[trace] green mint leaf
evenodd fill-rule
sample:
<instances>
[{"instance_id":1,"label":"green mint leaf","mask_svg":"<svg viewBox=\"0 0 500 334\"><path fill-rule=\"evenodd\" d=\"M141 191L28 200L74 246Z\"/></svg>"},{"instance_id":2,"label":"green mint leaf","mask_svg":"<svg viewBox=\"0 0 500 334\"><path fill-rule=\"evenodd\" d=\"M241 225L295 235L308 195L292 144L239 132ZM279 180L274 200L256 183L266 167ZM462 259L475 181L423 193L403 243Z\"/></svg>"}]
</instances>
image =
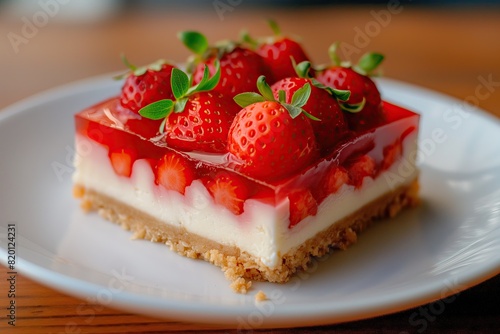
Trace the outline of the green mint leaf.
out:
<instances>
[{"instance_id":1,"label":"green mint leaf","mask_svg":"<svg viewBox=\"0 0 500 334\"><path fill-rule=\"evenodd\" d=\"M246 93L241 93L235 96L233 99L240 107L244 108L252 104L265 101L264 97L254 92L250 92Z\"/></svg>"},{"instance_id":2,"label":"green mint leaf","mask_svg":"<svg viewBox=\"0 0 500 334\"><path fill-rule=\"evenodd\" d=\"M298 64L295 63L295 61L291 55L292 62L294 66L294 68L299 78L310 78L309 72L311 67L311 63L308 61L304 61Z\"/></svg>"},{"instance_id":3,"label":"green mint leaf","mask_svg":"<svg viewBox=\"0 0 500 334\"><path fill-rule=\"evenodd\" d=\"M281 36L281 30L279 26L276 21L272 19L268 19L267 22L270 27L272 30L275 36Z\"/></svg>"},{"instance_id":4,"label":"green mint leaf","mask_svg":"<svg viewBox=\"0 0 500 334\"><path fill-rule=\"evenodd\" d=\"M198 55L203 55L209 46L208 41L204 35L198 32L194 31L185 31L178 33L178 38L183 42L186 47Z\"/></svg>"},{"instance_id":5,"label":"green mint leaf","mask_svg":"<svg viewBox=\"0 0 500 334\"><path fill-rule=\"evenodd\" d=\"M294 93L292 97L291 102L292 105L300 108L304 106L307 102L310 96L311 92L311 88L309 83L307 83L299 89Z\"/></svg>"},{"instance_id":6,"label":"green mint leaf","mask_svg":"<svg viewBox=\"0 0 500 334\"><path fill-rule=\"evenodd\" d=\"M355 67L355 70L364 75L370 75L381 63L384 59L384 58L383 54L371 52L373 53L367 53L363 55L360 59L358 63Z\"/></svg>"},{"instance_id":7,"label":"green mint leaf","mask_svg":"<svg viewBox=\"0 0 500 334\"><path fill-rule=\"evenodd\" d=\"M266 101L275 101L275 99L271 88L267 82L266 83L266 79L264 75L260 75L257 81L257 87L259 91Z\"/></svg>"},{"instance_id":8,"label":"green mint leaf","mask_svg":"<svg viewBox=\"0 0 500 334\"><path fill-rule=\"evenodd\" d=\"M158 120L168 116L172 111L174 106L174 102L168 99L164 99L150 104L144 107L139 110L139 114L144 117L150 119L154 120Z\"/></svg>"},{"instance_id":9,"label":"green mint leaf","mask_svg":"<svg viewBox=\"0 0 500 334\"><path fill-rule=\"evenodd\" d=\"M287 110L292 118L293 119L297 117L304 111L302 108L286 103L282 103L282 104Z\"/></svg>"},{"instance_id":10,"label":"green mint leaf","mask_svg":"<svg viewBox=\"0 0 500 334\"><path fill-rule=\"evenodd\" d=\"M333 42L335 43L331 44L328 50L329 57L333 65L337 66L341 65L341 60L337 52L338 49L340 45L340 42Z\"/></svg>"},{"instance_id":11,"label":"green mint leaf","mask_svg":"<svg viewBox=\"0 0 500 334\"><path fill-rule=\"evenodd\" d=\"M352 113L356 113L361 111L364 107L367 99L363 98L362 102L355 104L340 103L340 106L342 110Z\"/></svg>"},{"instance_id":12,"label":"green mint leaf","mask_svg":"<svg viewBox=\"0 0 500 334\"><path fill-rule=\"evenodd\" d=\"M182 99L180 98L184 97L189 88L189 79L188 75L181 70L176 68L173 68L171 74L171 83L172 91L176 99L177 100Z\"/></svg>"},{"instance_id":13,"label":"green mint leaf","mask_svg":"<svg viewBox=\"0 0 500 334\"><path fill-rule=\"evenodd\" d=\"M173 113L179 113L184 111L186 104L188 100L189 99L185 97L180 99L179 99L175 102L174 107Z\"/></svg>"}]
</instances>

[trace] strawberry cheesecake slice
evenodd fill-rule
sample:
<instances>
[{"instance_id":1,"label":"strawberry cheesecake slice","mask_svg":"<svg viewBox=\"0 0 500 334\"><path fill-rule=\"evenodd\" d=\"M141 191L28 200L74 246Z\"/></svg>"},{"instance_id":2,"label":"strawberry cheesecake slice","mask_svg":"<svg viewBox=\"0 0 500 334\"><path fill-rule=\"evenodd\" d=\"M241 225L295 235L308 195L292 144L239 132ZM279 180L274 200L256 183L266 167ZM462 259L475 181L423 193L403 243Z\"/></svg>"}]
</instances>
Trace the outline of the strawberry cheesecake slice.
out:
<instances>
[{"instance_id":1,"label":"strawberry cheesecake slice","mask_svg":"<svg viewBox=\"0 0 500 334\"><path fill-rule=\"evenodd\" d=\"M162 62L143 68L131 68L120 94L76 114L76 148L74 192L86 210L96 210L105 218L133 232L135 237L167 244L171 249L184 256L203 259L221 267L237 291L246 292L250 279L284 283L298 270L306 269L313 257L322 256L334 248L344 249L357 240L357 235L376 220L393 217L401 210L418 203L418 170L415 164L419 116L413 112L382 101L375 85L367 75L381 59L375 54L368 55L360 64L361 69L350 75L363 85L360 95L352 98L352 92L360 87L335 86L327 79L338 71L337 65L323 67L316 75L307 61L296 65L297 75L268 83L263 75L258 78L256 87L251 93L228 92L228 72L273 73L264 61L233 69L234 62L226 61L254 51L240 47L202 53L209 58L197 57L196 72L202 66L202 72L195 81L177 67ZM202 35L191 32L183 35L184 42L205 40Z\"/></svg>"}]
</instances>

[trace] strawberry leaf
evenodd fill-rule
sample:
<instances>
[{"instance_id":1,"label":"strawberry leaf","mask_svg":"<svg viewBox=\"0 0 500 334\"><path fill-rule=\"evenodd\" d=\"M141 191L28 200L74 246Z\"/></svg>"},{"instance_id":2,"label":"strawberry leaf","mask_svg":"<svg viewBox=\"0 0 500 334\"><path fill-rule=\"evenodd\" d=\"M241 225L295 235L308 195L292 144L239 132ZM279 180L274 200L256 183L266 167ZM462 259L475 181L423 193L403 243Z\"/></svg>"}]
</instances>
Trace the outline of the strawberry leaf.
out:
<instances>
[{"instance_id":1,"label":"strawberry leaf","mask_svg":"<svg viewBox=\"0 0 500 334\"><path fill-rule=\"evenodd\" d=\"M267 82L266 83L266 79L264 75L260 75L257 81L257 87L259 91L266 101L275 101L275 99L271 88Z\"/></svg>"},{"instance_id":2,"label":"strawberry leaf","mask_svg":"<svg viewBox=\"0 0 500 334\"><path fill-rule=\"evenodd\" d=\"M150 104L146 106L139 110L139 114L144 117L150 119L154 120L158 120L168 116L173 110L174 104L173 100L165 99Z\"/></svg>"},{"instance_id":3,"label":"strawberry leaf","mask_svg":"<svg viewBox=\"0 0 500 334\"><path fill-rule=\"evenodd\" d=\"M156 61L147 66L147 68L153 71L160 71L164 65L169 63L167 61L163 59L160 59Z\"/></svg>"},{"instance_id":4,"label":"strawberry leaf","mask_svg":"<svg viewBox=\"0 0 500 334\"><path fill-rule=\"evenodd\" d=\"M309 73L310 72L311 64L309 61L304 61L298 64L297 65L295 61L292 56L291 58L296 74L301 78L309 78L311 77Z\"/></svg>"},{"instance_id":5,"label":"strawberry leaf","mask_svg":"<svg viewBox=\"0 0 500 334\"><path fill-rule=\"evenodd\" d=\"M166 116L161 123L159 129L160 134L163 134L164 132L167 119Z\"/></svg>"},{"instance_id":6,"label":"strawberry leaf","mask_svg":"<svg viewBox=\"0 0 500 334\"><path fill-rule=\"evenodd\" d=\"M241 93L235 96L233 99L240 107L244 108L252 104L265 101L264 97L254 92L249 92L245 93Z\"/></svg>"},{"instance_id":7,"label":"strawberry leaf","mask_svg":"<svg viewBox=\"0 0 500 334\"><path fill-rule=\"evenodd\" d=\"M210 73L209 74L209 69L207 65L205 65L203 77L202 79L196 87L195 85L195 92L208 91L214 89L218 84L220 80L221 74L220 63L217 59L214 64L216 72L215 73L212 77L209 77Z\"/></svg>"},{"instance_id":8,"label":"strawberry leaf","mask_svg":"<svg viewBox=\"0 0 500 334\"><path fill-rule=\"evenodd\" d=\"M356 104L340 103L340 106L342 110L352 113L356 113L361 111L364 107L367 99L363 98L362 102Z\"/></svg>"},{"instance_id":9,"label":"strawberry leaf","mask_svg":"<svg viewBox=\"0 0 500 334\"><path fill-rule=\"evenodd\" d=\"M198 32L194 31L183 31L178 34L178 38L182 41L185 46L196 54L199 55L203 55L209 46L208 41L204 35Z\"/></svg>"},{"instance_id":10,"label":"strawberry leaf","mask_svg":"<svg viewBox=\"0 0 500 334\"><path fill-rule=\"evenodd\" d=\"M320 121L322 120L318 118L309 113L303 109L302 108L302 113L308 118L315 121Z\"/></svg>"},{"instance_id":11,"label":"strawberry leaf","mask_svg":"<svg viewBox=\"0 0 500 334\"><path fill-rule=\"evenodd\" d=\"M335 43L331 44L328 50L329 57L333 65L337 66L341 65L341 60L339 56L338 55L337 51L340 45L340 42L333 42Z\"/></svg>"},{"instance_id":12,"label":"strawberry leaf","mask_svg":"<svg viewBox=\"0 0 500 334\"><path fill-rule=\"evenodd\" d=\"M256 49L258 47L259 43L258 41L253 38L249 35L248 31L244 30L240 32L240 40L244 43L248 44L252 49Z\"/></svg>"},{"instance_id":13,"label":"strawberry leaf","mask_svg":"<svg viewBox=\"0 0 500 334\"><path fill-rule=\"evenodd\" d=\"M189 79L188 75L181 70L176 68L173 68L171 74L171 83L172 91L176 99L177 100L178 100L185 96L189 88Z\"/></svg>"},{"instance_id":14,"label":"strawberry leaf","mask_svg":"<svg viewBox=\"0 0 500 334\"><path fill-rule=\"evenodd\" d=\"M268 19L267 21L275 36L281 36L281 30L279 26L276 21L272 19Z\"/></svg>"},{"instance_id":15,"label":"strawberry leaf","mask_svg":"<svg viewBox=\"0 0 500 334\"><path fill-rule=\"evenodd\" d=\"M122 53L120 56L121 59L125 66L131 70L132 72L136 70L137 68L137 67L130 63L126 57L125 54Z\"/></svg>"},{"instance_id":16,"label":"strawberry leaf","mask_svg":"<svg viewBox=\"0 0 500 334\"><path fill-rule=\"evenodd\" d=\"M279 90L278 93L278 99L280 103L286 103L286 92L283 90Z\"/></svg>"},{"instance_id":17,"label":"strawberry leaf","mask_svg":"<svg viewBox=\"0 0 500 334\"><path fill-rule=\"evenodd\" d=\"M346 101L350 98L351 92L352 91L346 90L342 90L331 88L329 89L332 91L332 95L335 96L338 100L342 101Z\"/></svg>"},{"instance_id":18,"label":"strawberry leaf","mask_svg":"<svg viewBox=\"0 0 500 334\"><path fill-rule=\"evenodd\" d=\"M367 53L363 55L360 59L358 63L355 67L355 70L361 74L366 75L370 75L380 64L384 59L384 57L382 54L378 53L370 52L372 53Z\"/></svg>"},{"instance_id":19,"label":"strawberry leaf","mask_svg":"<svg viewBox=\"0 0 500 334\"><path fill-rule=\"evenodd\" d=\"M316 79L312 77L311 82L315 87L326 90L329 94L333 96L338 100L343 101L347 101L350 97L351 92L348 90L341 90L329 87L323 84Z\"/></svg>"},{"instance_id":20,"label":"strawberry leaf","mask_svg":"<svg viewBox=\"0 0 500 334\"><path fill-rule=\"evenodd\" d=\"M287 103L282 103L283 107L287 108L286 109L289 113L292 118L293 119L299 116L304 110L300 107L295 106Z\"/></svg>"},{"instance_id":21,"label":"strawberry leaf","mask_svg":"<svg viewBox=\"0 0 500 334\"><path fill-rule=\"evenodd\" d=\"M179 113L184 111L186 104L188 100L188 98L186 97L179 99L175 102L174 107L173 113Z\"/></svg>"},{"instance_id":22,"label":"strawberry leaf","mask_svg":"<svg viewBox=\"0 0 500 334\"><path fill-rule=\"evenodd\" d=\"M306 84L296 91L293 95L291 101L291 103L293 106L301 108L302 107L306 104L310 96L311 92L311 88L309 83L306 83Z\"/></svg>"}]
</instances>

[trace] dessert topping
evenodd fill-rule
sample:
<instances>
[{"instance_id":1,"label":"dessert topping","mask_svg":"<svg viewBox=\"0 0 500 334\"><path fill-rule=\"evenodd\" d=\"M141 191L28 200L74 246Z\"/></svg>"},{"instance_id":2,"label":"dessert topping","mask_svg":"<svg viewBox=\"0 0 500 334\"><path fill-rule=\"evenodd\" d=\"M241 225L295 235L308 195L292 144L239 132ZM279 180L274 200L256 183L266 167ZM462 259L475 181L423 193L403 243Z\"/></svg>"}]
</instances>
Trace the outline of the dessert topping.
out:
<instances>
[{"instance_id":1,"label":"dessert topping","mask_svg":"<svg viewBox=\"0 0 500 334\"><path fill-rule=\"evenodd\" d=\"M283 35L277 23L273 20L268 20L268 23L274 33L273 37L267 38L261 41L254 40L245 32L242 33L242 37L243 41L256 48L257 53L263 57L267 66L272 72L272 76L268 80L272 83L282 79L295 76L295 71L293 61L299 63L305 61L309 61L309 59L302 47L296 40Z\"/></svg>"},{"instance_id":2,"label":"dessert topping","mask_svg":"<svg viewBox=\"0 0 500 334\"><path fill-rule=\"evenodd\" d=\"M265 76L260 76L257 82L258 91L262 94L252 93L244 93L237 95L234 99L243 108L236 116L229 130L228 143L228 150L241 164L235 168L250 176L267 180L274 180L287 177L308 165L317 157L317 146L312 126L308 118L319 120L303 109L311 93L311 85L307 83L293 94L290 104L285 101L286 94L283 90L279 92L279 101L275 100L271 87L266 83Z\"/></svg>"},{"instance_id":3,"label":"dessert topping","mask_svg":"<svg viewBox=\"0 0 500 334\"><path fill-rule=\"evenodd\" d=\"M348 123L351 129L356 131L369 129L383 123L385 119L380 94L375 84L369 77L384 59L383 55L376 53L366 53L360 59L357 65L353 66L348 62L342 62L337 53L338 43L335 43L330 46L329 53L333 65L319 67L316 73L316 79L323 84L327 86L343 90L348 90L352 93L346 101L340 103L341 108L347 112L346 115Z\"/></svg>"},{"instance_id":4,"label":"dessert topping","mask_svg":"<svg viewBox=\"0 0 500 334\"><path fill-rule=\"evenodd\" d=\"M232 121L239 108L231 99L218 92L212 91L217 85L221 76L220 67L217 60L215 74L210 77L208 66L205 66L203 77L199 83L190 87L190 80L187 74L176 68L172 69L171 86L175 100L166 99L155 102L143 108L138 112L144 117L157 120L163 117L164 121L160 127L160 132L165 133L165 140L170 146L187 151L200 151L212 153L226 153L227 132Z\"/></svg>"},{"instance_id":5,"label":"dessert topping","mask_svg":"<svg viewBox=\"0 0 500 334\"><path fill-rule=\"evenodd\" d=\"M164 60L160 60L150 65L139 68L133 65L122 54L122 60L126 66L131 70L122 75L116 77L116 79L121 79L126 77L120 96L120 102L122 106L136 113L143 107L159 100L173 98L173 94L171 89L170 82L171 72L174 67Z\"/></svg>"}]
</instances>

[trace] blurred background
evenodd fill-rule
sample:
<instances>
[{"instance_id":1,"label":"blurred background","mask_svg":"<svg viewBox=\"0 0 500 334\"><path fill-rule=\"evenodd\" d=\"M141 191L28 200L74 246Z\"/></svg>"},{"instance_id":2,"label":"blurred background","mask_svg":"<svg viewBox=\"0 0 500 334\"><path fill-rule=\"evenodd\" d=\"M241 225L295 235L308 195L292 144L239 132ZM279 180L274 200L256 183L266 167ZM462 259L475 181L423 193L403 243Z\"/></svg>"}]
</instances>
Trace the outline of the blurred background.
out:
<instances>
[{"instance_id":1,"label":"blurred background","mask_svg":"<svg viewBox=\"0 0 500 334\"><path fill-rule=\"evenodd\" d=\"M117 0L0 0L0 108L46 89L96 75L119 71L125 69L118 56L123 52L134 64L143 65L163 57L180 63L190 54L177 39L176 32L187 29L203 31L212 43L222 39L237 39L241 30L245 28L254 36L264 36L272 34L264 19L272 17L277 20L285 34L299 37L314 63L328 62L327 48L334 41L344 41L343 55L355 61L363 52L370 50L382 52L387 56L382 68L385 76L424 86L463 99L475 94L481 79L490 80L491 92L488 97L479 99L480 106L500 117L500 94L496 91L500 85L500 1L486 0L363 1L293 0L207 0L162 1L156 0L135 1Z\"/></svg>"}]
</instances>

